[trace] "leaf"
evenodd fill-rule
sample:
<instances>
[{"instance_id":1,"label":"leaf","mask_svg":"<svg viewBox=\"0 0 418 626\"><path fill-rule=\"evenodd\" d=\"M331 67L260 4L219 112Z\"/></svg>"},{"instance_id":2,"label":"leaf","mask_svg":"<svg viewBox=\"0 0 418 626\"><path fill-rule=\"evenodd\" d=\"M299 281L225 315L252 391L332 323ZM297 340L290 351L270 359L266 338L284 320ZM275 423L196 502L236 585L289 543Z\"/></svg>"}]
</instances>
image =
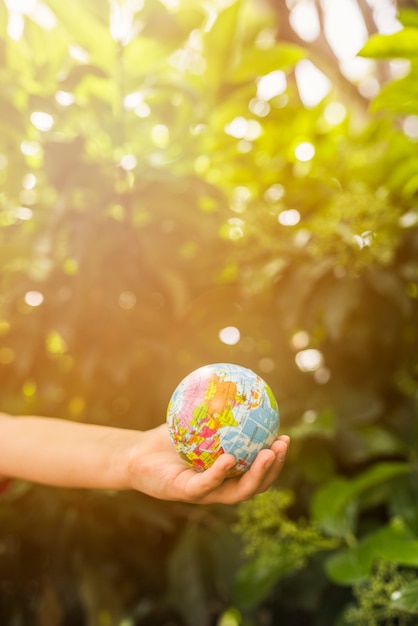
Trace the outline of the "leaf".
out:
<instances>
[{"instance_id":1,"label":"leaf","mask_svg":"<svg viewBox=\"0 0 418 626\"><path fill-rule=\"evenodd\" d=\"M373 101L371 106L373 111L377 111L386 109L396 113L410 114L414 115L418 114L418 68L415 62L411 68L410 72L406 77L390 82L382 87L380 92Z\"/></svg>"},{"instance_id":2,"label":"leaf","mask_svg":"<svg viewBox=\"0 0 418 626\"><path fill-rule=\"evenodd\" d=\"M360 56L379 59L386 58L418 58L418 28L407 27L402 30L389 35L377 34L371 36L365 45L358 54Z\"/></svg>"},{"instance_id":3,"label":"leaf","mask_svg":"<svg viewBox=\"0 0 418 626\"><path fill-rule=\"evenodd\" d=\"M418 28L418 11L415 9L401 9L397 16L398 21L405 27L413 27Z\"/></svg>"},{"instance_id":4,"label":"leaf","mask_svg":"<svg viewBox=\"0 0 418 626\"><path fill-rule=\"evenodd\" d=\"M316 492L312 502L311 511L313 519L318 522L321 528L326 532L338 537L343 537L353 531L358 507L358 499L364 491L410 471L409 464L400 462L394 463L377 463L363 473L351 480L339 477L332 480Z\"/></svg>"},{"instance_id":5,"label":"leaf","mask_svg":"<svg viewBox=\"0 0 418 626\"><path fill-rule=\"evenodd\" d=\"M77 85L82 82L84 78L88 77L93 76L100 78L108 79L108 75L103 69L93 65L89 64L84 64L82 65L77 65L71 68L67 75L62 80L60 83L62 88L66 90L71 91L76 88Z\"/></svg>"},{"instance_id":6,"label":"leaf","mask_svg":"<svg viewBox=\"0 0 418 626\"><path fill-rule=\"evenodd\" d=\"M89 12L84 4L70 3L66 3L59 0L48 0L48 4L53 11L57 18L61 27L66 30L71 42L85 48L91 55L95 65L99 66L106 71L110 71L114 66L116 55L116 45L110 36L110 32L93 14Z\"/></svg>"},{"instance_id":7,"label":"leaf","mask_svg":"<svg viewBox=\"0 0 418 626\"><path fill-rule=\"evenodd\" d=\"M405 612L409 614L418 615L418 578L406 584L393 595L390 605L391 608L396 610Z\"/></svg>"},{"instance_id":8,"label":"leaf","mask_svg":"<svg viewBox=\"0 0 418 626\"><path fill-rule=\"evenodd\" d=\"M228 7L219 13L211 29L203 36L203 48L205 60L207 65L205 74L206 82L211 89L215 88L223 82L225 75L233 65L239 49L237 40L238 28L238 20L241 8L241 1L237 0Z\"/></svg>"},{"instance_id":9,"label":"leaf","mask_svg":"<svg viewBox=\"0 0 418 626\"><path fill-rule=\"evenodd\" d=\"M265 49L257 48L254 46L244 48L238 67L233 72L232 77L234 81L251 80L262 75L265 75L275 70L288 70L294 67L296 63L306 57L306 52L303 48L290 44L280 43L271 48Z\"/></svg>"},{"instance_id":10,"label":"leaf","mask_svg":"<svg viewBox=\"0 0 418 626\"><path fill-rule=\"evenodd\" d=\"M191 625L207 623L207 615L213 611L218 594L217 588L227 588L231 586L237 567L238 543L231 535L231 529L219 522L214 529L206 528L194 522L190 521L177 544L170 558L168 570L169 574L172 602L183 616L186 623Z\"/></svg>"},{"instance_id":11,"label":"leaf","mask_svg":"<svg viewBox=\"0 0 418 626\"><path fill-rule=\"evenodd\" d=\"M418 541L415 537L399 519L395 518L391 523L370 534L353 547L343 549L328 558L325 567L327 574L333 581L343 585L350 585L363 579L370 573L375 560L380 559L400 565L412 567L418 567Z\"/></svg>"},{"instance_id":12,"label":"leaf","mask_svg":"<svg viewBox=\"0 0 418 626\"><path fill-rule=\"evenodd\" d=\"M240 608L244 609L254 607L266 596L281 577L293 569L292 565L287 562L285 566L281 563L268 566L261 567L258 562L249 562L240 569L235 582L234 593L234 600Z\"/></svg>"}]
</instances>

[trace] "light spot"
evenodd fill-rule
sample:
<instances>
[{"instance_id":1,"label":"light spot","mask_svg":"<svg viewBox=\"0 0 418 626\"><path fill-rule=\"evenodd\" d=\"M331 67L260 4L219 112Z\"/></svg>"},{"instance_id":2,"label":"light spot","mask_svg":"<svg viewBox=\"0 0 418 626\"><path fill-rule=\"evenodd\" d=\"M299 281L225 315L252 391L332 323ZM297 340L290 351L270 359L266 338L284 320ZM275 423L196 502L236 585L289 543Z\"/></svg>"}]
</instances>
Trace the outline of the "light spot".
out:
<instances>
[{"instance_id":1,"label":"light spot","mask_svg":"<svg viewBox=\"0 0 418 626\"><path fill-rule=\"evenodd\" d=\"M302 372L313 372L317 370L322 366L323 362L323 357L322 353L318 350L314 349L307 349L301 351L296 354L295 358L296 364Z\"/></svg>"},{"instance_id":2,"label":"light spot","mask_svg":"<svg viewBox=\"0 0 418 626\"><path fill-rule=\"evenodd\" d=\"M418 115L408 115L403 121L402 126L404 134L409 138L414 140L418 138Z\"/></svg>"},{"instance_id":3,"label":"light spot","mask_svg":"<svg viewBox=\"0 0 418 626\"><path fill-rule=\"evenodd\" d=\"M239 116L230 122L225 128L225 132L229 135L236 138L244 138L247 131L248 125L248 121L243 117Z\"/></svg>"},{"instance_id":4,"label":"light spot","mask_svg":"<svg viewBox=\"0 0 418 626\"><path fill-rule=\"evenodd\" d=\"M7 27L7 33L10 38L15 41L19 41L23 35L24 29L24 21L23 17L20 13L16 12L10 12L9 15Z\"/></svg>"},{"instance_id":5,"label":"light spot","mask_svg":"<svg viewBox=\"0 0 418 626\"><path fill-rule=\"evenodd\" d=\"M168 147L170 139L170 135L168 127L162 124L157 124L152 127L151 133L151 138L154 144L159 148L164 149Z\"/></svg>"},{"instance_id":6,"label":"light spot","mask_svg":"<svg viewBox=\"0 0 418 626\"><path fill-rule=\"evenodd\" d=\"M295 209L290 209L281 212L278 216L278 220L281 225L288 226L293 226L300 222L300 212Z\"/></svg>"},{"instance_id":7,"label":"light spot","mask_svg":"<svg viewBox=\"0 0 418 626\"><path fill-rule=\"evenodd\" d=\"M418 222L418 213L417 211L413 211L411 210L401 216L398 221L400 226L403 228L409 228L415 226Z\"/></svg>"},{"instance_id":8,"label":"light spot","mask_svg":"<svg viewBox=\"0 0 418 626\"><path fill-rule=\"evenodd\" d=\"M225 126L225 133L235 138L239 139L243 139L249 142L254 140L260 137L263 131L261 125L255 120L248 120L240 116L235 118L229 124ZM245 150L240 150L243 152Z\"/></svg>"},{"instance_id":9,"label":"light spot","mask_svg":"<svg viewBox=\"0 0 418 626\"><path fill-rule=\"evenodd\" d=\"M89 56L86 50L85 50L81 47L75 44L70 44L68 49L69 51L70 56L75 60L79 61L81 63L88 63L89 59Z\"/></svg>"},{"instance_id":10,"label":"light spot","mask_svg":"<svg viewBox=\"0 0 418 626\"><path fill-rule=\"evenodd\" d=\"M135 107L134 111L138 118L144 118L148 117L151 113L151 109L149 105L145 102L141 102Z\"/></svg>"},{"instance_id":11,"label":"light spot","mask_svg":"<svg viewBox=\"0 0 418 626\"><path fill-rule=\"evenodd\" d=\"M264 196L265 199L270 202L276 202L283 198L285 194L285 189L283 185L277 183L272 185L265 191Z\"/></svg>"},{"instance_id":12,"label":"light spot","mask_svg":"<svg viewBox=\"0 0 418 626\"><path fill-rule=\"evenodd\" d=\"M135 169L137 165L137 158L132 154L125 154L121 159L119 163L119 166L126 171L130 171Z\"/></svg>"},{"instance_id":13,"label":"light spot","mask_svg":"<svg viewBox=\"0 0 418 626\"><path fill-rule=\"evenodd\" d=\"M308 142L302 142L297 145L294 151L295 156L298 161L305 162L309 161L315 156L315 149L312 143Z\"/></svg>"},{"instance_id":14,"label":"light spot","mask_svg":"<svg viewBox=\"0 0 418 626\"><path fill-rule=\"evenodd\" d=\"M29 291L25 294L24 299L26 303L27 304L32 307L36 307L40 306L43 302L44 301L44 297L42 293L38 291L34 290L30 290L32 291Z\"/></svg>"},{"instance_id":15,"label":"light spot","mask_svg":"<svg viewBox=\"0 0 418 626\"><path fill-rule=\"evenodd\" d=\"M75 100L74 94L61 90L60 90L55 93L55 99L59 105L65 107L69 106L73 104Z\"/></svg>"},{"instance_id":16,"label":"light spot","mask_svg":"<svg viewBox=\"0 0 418 626\"><path fill-rule=\"evenodd\" d=\"M22 390L23 394L26 398L30 398L34 396L36 394L37 388L36 382L32 380L27 380L22 387Z\"/></svg>"},{"instance_id":17,"label":"light spot","mask_svg":"<svg viewBox=\"0 0 418 626\"><path fill-rule=\"evenodd\" d=\"M318 412L312 409L308 409L303 413L302 418L303 422L310 424L314 423L317 420L318 416Z\"/></svg>"},{"instance_id":18,"label":"light spot","mask_svg":"<svg viewBox=\"0 0 418 626\"><path fill-rule=\"evenodd\" d=\"M320 34L321 29L318 17L318 14L313 2L309 0L300 0L292 7L289 18L291 25L294 30L304 41L311 42L315 40Z\"/></svg>"},{"instance_id":19,"label":"light spot","mask_svg":"<svg viewBox=\"0 0 418 626\"><path fill-rule=\"evenodd\" d=\"M43 112L33 112L30 117L32 123L34 127L43 132L47 132L52 129L54 124L54 120L53 116L47 113Z\"/></svg>"},{"instance_id":20,"label":"light spot","mask_svg":"<svg viewBox=\"0 0 418 626\"><path fill-rule=\"evenodd\" d=\"M137 106L143 102L143 96L141 92L137 91L129 94L124 97L123 102L124 108L127 110L134 110Z\"/></svg>"},{"instance_id":21,"label":"light spot","mask_svg":"<svg viewBox=\"0 0 418 626\"><path fill-rule=\"evenodd\" d=\"M346 107L342 103L338 102L330 102L326 107L324 111L324 117L327 122L331 125L337 125L343 122L346 117L347 113Z\"/></svg>"},{"instance_id":22,"label":"light spot","mask_svg":"<svg viewBox=\"0 0 418 626\"><path fill-rule=\"evenodd\" d=\"M38 155L41 149L41 147L39 143L35 141L31 141L25 140L21 142L20 147L21 151L25 156L32 157Z\"/></svg>"},{"instance_id":23,"label":"light spot","mask_svg":"<svg viewBox=\"0 0 418 626\"><path fill-rule=\"evenodd\" d=\"M297 85L300 97L306 108L314 107L322 101L328 94L331 88L331 82L313 63L306 59L299 62L295 68L295 73Z\"/></svg>"},{"instance_id":24,"label":"light spot","mask_svg":"<svg viewBox=\"0 0 418 626\"><path fill-rule=\"evenodd\" d=\"M325 367L321 367L315 371L314 375L314 379L316 383L321 384L325 384L329 381L331 377L331 373L329 369Z\"/></svg>"},{"instance_id":25,"label":"light spot","mask_svg":"<svg viewBox=\"0 0 418 626\"><path fill-rule=\"evenodd\" d=\"M71 415L73 416L77 416L81 414L84 410L86 406L86 402L84 398L80 396L75 396L69 401L68 405L68 409Z\"/></svg>"},{"instance_id":26,"label":"light spot","mask_svg":"<svg viewBox=\"0 0 418 626\"><path fill-rule=\"evenodd\" d=\"M257 98L265 102L276 96L281 94L287 89L287 83L286 76L282 70L275 70L263 76L258 80L257 87Z\"/></svg>"},{"instance_id":27,"label":"light spot","mask_svg":"<svg viewBox=\"0 0 418 626\"><path fill-rule=\"evenodd\" d=\"M67 350L67 345L65 341L59 332L55 331L51 331L46 338L46 346L49 353L55 355L59 355L64 354Z\"/></svg>"},{"instance_id":28,"label":"light spot","mask_svg":"<svg viewBox=\"0 0 418 626\"><path fill-rule=\"evenodd\" d=\"M256 98L252 98L249 103L249 108L250 112L259 117L266 117L270 112L271 108L269 104L264 100Z\"/></svg>"},{"instance_id":29,"label":"light spot","mask_svg":"<svg viewBox=\"0 0 418 626\"><path fill-rule=\"evenodd\" d=\"M230 326L223 328L219 331L218 336L221 342L227 345L236 345L240 340L241 336L240 332L238 328L234 326Z\"/></svg>"},{"instance_id":30,"label":"light spot","mask_svg":"<svg viewBox=\"0 0 418 626\"><path fill-rule=\"evenodd\" d=\"M367 76L359 82L358 87L359 92L364 98L371 99L377 96L380 90L380 83L375 77L371 76Z\"/></svg>"},{"instance_id":31,"label":"light spot","mask_svg":"<svg viewBox=\"0 0 418 626\"><path fill-rule=\"evenodd\" d=\"M31 173L29 173L24 176L22 181L22 185L24 189L29 190L33 189L36 185L37 180L35 175Z\"/></svg>"},{"instance_id":32,"label":"light spot","mask_svg":"<svg viewBox=\"0 0 418 626\"><path fill-rule=\"evenodd\" d=\"M259 360L258 365L259 369L264 373L269 373L273 371L275 367L275 363L273 359L269 357L264 357Z\"/></svg>"},{"instance_id":33,"label":"light spot","mask_svg":"<svg viewBox=\"0 0 418 626\"><path fill-rule=\"evenodd\" d=\"M302 330L295 332L291 339L291 343L294 349L299 350L301 350L305 348L309 343L309 335L306 331Z\"/></svg>"},{"instance_id":34,"label":"light spot","mask_svg":"<svg viewBox=\"0 0 418 626\"><path fill-rule=\"evenodd\" d=\"M126 291L120 292L119 299L119 305L122 309L127 310L133 309L137 302L137 298L135 294L131 291Z\"/></svg>"},{"instance_id":35,"label":"light spot","mask_svg":"<svg viewBox=\"0 0 418 626\"><path fill-rule=\"evenodd\" d=\"M15 211L15 216L19 219L23 221L26 221L31 219L33 215L33 213L31 209L27 207L18 207Z\"/></svg>"},{"instance_id":36,"label":"light spot","mask_svg":"<svg viewBox=\"0 0 418 626\"><path fill-rule=\"evenodd\" d=\"M32 20L36 23L43 29L48 31L52 30L56 27L57 21L55 15L52 11L47 5L40 2L37 2L31 12L31 16Z\"/></svg>"}]
</instances>

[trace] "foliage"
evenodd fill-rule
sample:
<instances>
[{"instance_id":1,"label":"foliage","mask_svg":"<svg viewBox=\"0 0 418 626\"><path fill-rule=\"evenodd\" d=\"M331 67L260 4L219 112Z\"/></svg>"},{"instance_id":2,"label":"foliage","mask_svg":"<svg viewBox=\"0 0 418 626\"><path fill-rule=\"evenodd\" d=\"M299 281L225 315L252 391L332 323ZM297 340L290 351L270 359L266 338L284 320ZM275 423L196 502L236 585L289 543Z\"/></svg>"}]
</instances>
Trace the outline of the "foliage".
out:
<instances>
[{"instance_id":1,"label":"foliage","mask_svg":"<svg viewBox=\"0 0 418 626\"><path fill-rule=\"evenodd\" d=\"M235 361L259 371L268 381L279 401L283 431L292 435L290 457L276 490L239 508L198 508L158 503L137 494L73 492L16 484L0 499L0 623L41 624L46 611L50 625L159 624L193 625L278 623L337 624L355 602L359 612L377 588L386 590L391 615L415 618L418 519L417 456L418 287L417 14L412 8L399 14L403 27L392 35L373 34L360 54L376 60L376 71L394 56L409 62L408 74L386 82L366 110L339 89L341 74L334 65L335 88L315 107L302 104L295 79L295 69L301 61L317 60L318 49L293 38L276 39L277 13L268 4L237 0L220 7L214 2L111 2L47 0L41 12L21 14L0 4L0 359L1 411L35 413L123 427L146 428L162 422L172 388L193 368L214 361ZM253 553L245 558L233 529L237 515L244 538L252 540ZM241 341L231 346L219 340L220 329L237 326ZM409 577L395 589L406 567Z\"/></svg>"},{"instance_id":2,"label":"foliage","mask_svg":"<svg viewBox=\"0 0 418 626\"><path fill-rule=\"evenodd\" d=\"M351 624L373 626L383 623L389 626L392 624L398 624L401 626L413 623L406 614L399 616L399 612L395 607L391 598L396 598L400 591L407 583L408 575L400 572L393 564L389 564L378 560L372 574L365 582L357 584L354 588L354 595L358 604L356 607L350 607L347 611L345 617L347 624Z\"/></svg>"},{"instance_id":3,"label":"foliage","mask_svg":"<svg viewBox=\"0 0 418 626\"><path fill-rule=\"evenodd\" d=\"M322 533L317 525L303 518L294 521L287 516L286 510L294 504L294 496L292 492L271 490L240 506L239 522L235 525L235 531L240 534L244 543L243 553L250 558L247 567L241 569L236 582L235 597L241 607L252 606L266 595L274 581L292 571L307 566L309 557L319 551L336 549L340 542L328 537Z\"/></svg>"}]
</instances>

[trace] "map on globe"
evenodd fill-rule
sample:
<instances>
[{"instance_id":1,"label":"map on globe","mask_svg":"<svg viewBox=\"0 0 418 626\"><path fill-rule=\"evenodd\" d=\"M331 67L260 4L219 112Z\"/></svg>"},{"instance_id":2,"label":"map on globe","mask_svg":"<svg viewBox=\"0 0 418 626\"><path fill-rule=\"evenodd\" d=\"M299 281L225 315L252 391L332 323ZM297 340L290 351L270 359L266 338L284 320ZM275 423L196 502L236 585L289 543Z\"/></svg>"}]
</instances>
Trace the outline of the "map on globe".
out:
<instances>
[{"instance_id":1,"label":"map on globe","mask_svg":"<svg viewBox=\"0 0 418 626\"><path fill-rule=\"evenodd\" d=\"M262 378L247 368L229 363L222 363L204 366L189 374L178 386L171 397L167 412L167 422L171 439L176 450L195 470L202 471L208 468L222 453L232 453L237 461L232 473L239 474L247 470L260 450L270 446L277 436L279 417L277 402L272 391Z\"/></svg>"}]
</instances>

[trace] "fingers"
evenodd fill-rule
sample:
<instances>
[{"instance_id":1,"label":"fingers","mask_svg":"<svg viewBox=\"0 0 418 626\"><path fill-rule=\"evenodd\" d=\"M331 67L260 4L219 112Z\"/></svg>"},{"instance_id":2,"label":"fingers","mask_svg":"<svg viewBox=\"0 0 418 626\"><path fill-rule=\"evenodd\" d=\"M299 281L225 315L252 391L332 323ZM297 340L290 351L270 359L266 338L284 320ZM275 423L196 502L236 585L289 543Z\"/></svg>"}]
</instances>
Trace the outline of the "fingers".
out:
<instances>
[{"instance_id":1,"label":"fingers","mask_svg":"<svg viewBox=\"0 0 418 626\"><path fill-rule=\"evenodd\" d=\"M258 455L250 468L239 480L235 488L233 496L235 503L247 500L256 494L267 490L278 476L284 464L289 442L289 438L284 436L277 439L269 450L262 450Z\"/></svg>"},{"instance_id":2,"label":"fingers","mask_svg":"<svg viewBox=\"0 0 418 626\"><path fill-rule=\"evenodd\" d=\"M193 475L190 478L187 485L187 491L189 496L197 501L204 501L209 494L214 493L224 484L229 472L235 465L235 460L232 454L223 454L218 457L213 465L202 473L197 473L193 471ZM212 501L217 501L215 497Z\"/></svg>"},{"instance_id":3,"label":"fingers","mask_svg":"<svg viewBox=\"0 0 418 626\"><path fill-rule=\"evenodd\" d=\"M257 489L256 493L260 493L267 490L277 478L281 471L284 465L290 440L289 436L281 436L272 444L271 450L274 454L274 458L272 463L265 467L266 470L264 476L261 480L259 487Z\"/></svg>"},{"instance_id":4,"label":"fingers","mask_svg":"<svg viewBox=\"0 0 418 626\"><path fill-rule=\"evenodd\" d=\"M189 495L193 495L196 501L204 503L220 502L226 504L235 504L242 501L247 500L256 494L267 490L278 476L284 464L289 443L289 437L281 436L273 444L271 448L260 451L255 460L248 471L240 477L234 478L227 478L228 472L234 465L235 461L232 455L228 454L221 455L211 468L200 474L194 476L195 480L190 486L193 490Z\"/></svg>"}]
</instances>

